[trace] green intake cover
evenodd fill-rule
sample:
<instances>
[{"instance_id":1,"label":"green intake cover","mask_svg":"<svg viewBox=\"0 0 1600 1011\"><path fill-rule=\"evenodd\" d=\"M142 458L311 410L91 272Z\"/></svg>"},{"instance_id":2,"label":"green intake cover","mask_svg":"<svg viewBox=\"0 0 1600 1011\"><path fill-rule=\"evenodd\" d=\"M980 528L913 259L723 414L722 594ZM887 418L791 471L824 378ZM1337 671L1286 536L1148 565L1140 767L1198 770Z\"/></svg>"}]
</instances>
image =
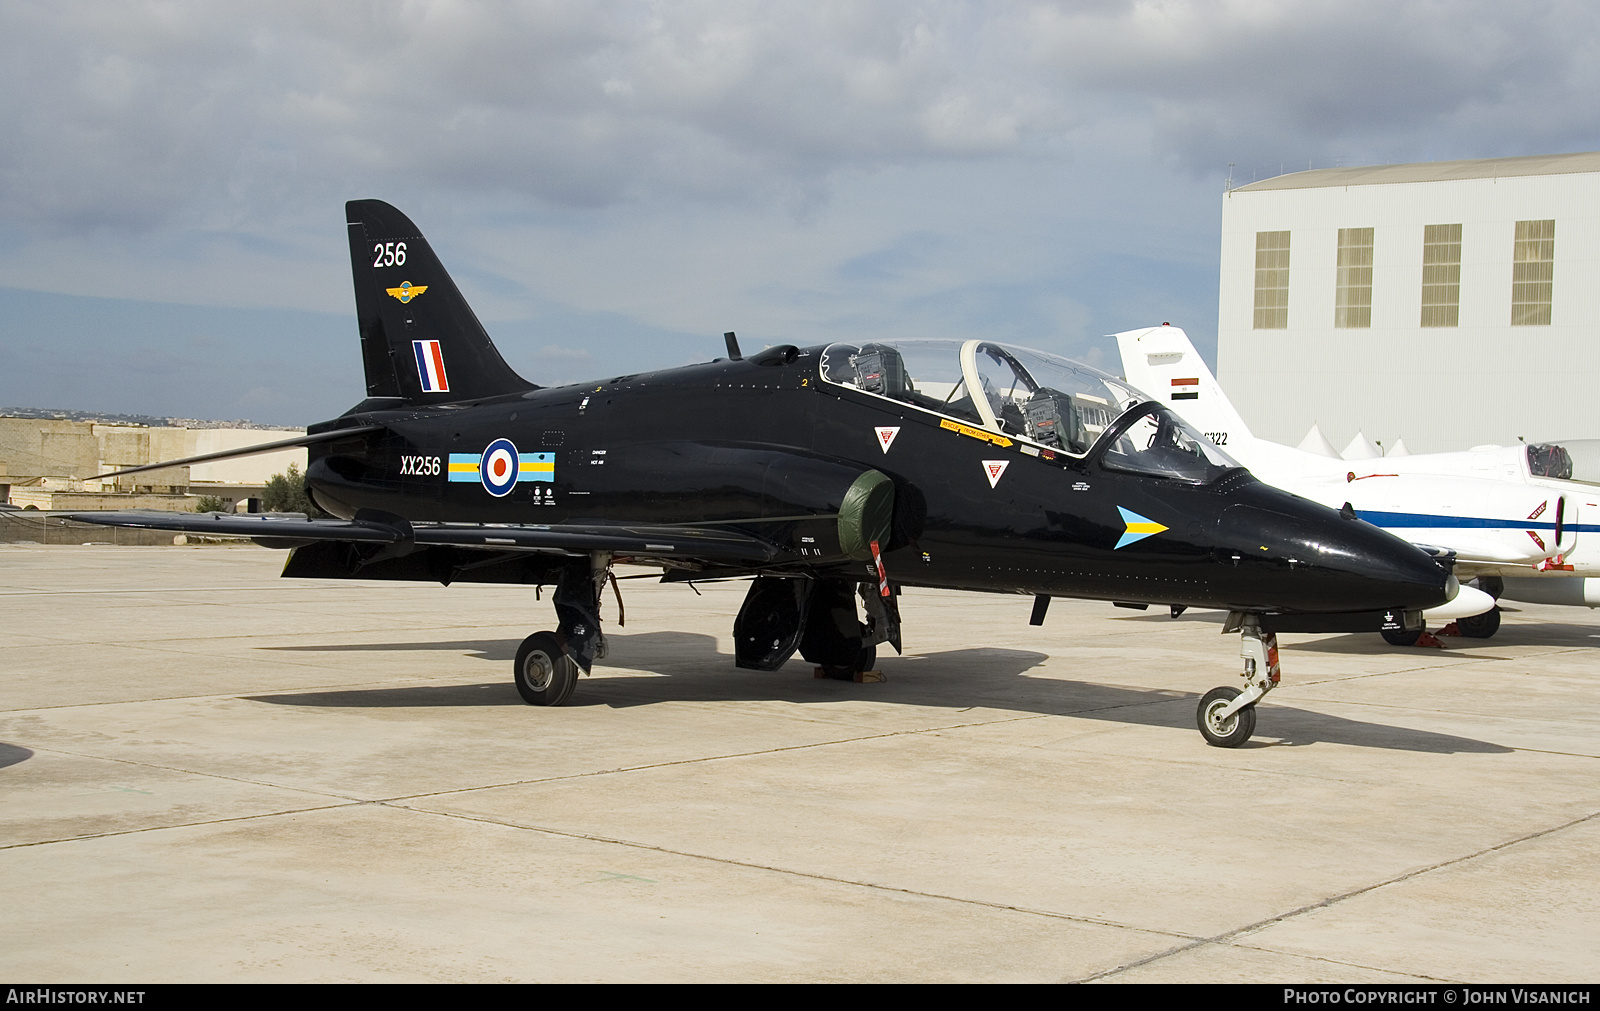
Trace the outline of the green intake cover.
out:
<instances>
[{"instance_id":1,"label":"green intake cover","mask_svg":"<svg viewBox=\"0 0 1600 1011\"><path fill-rule=\"evenodd\" d=\"M871 542L877 540L881 551L886 549L893 518L894 487L891 478L876 470L867 470L855 479L845 494L839 511L838 534L841 550L850 557L863 560L872 558Z\"/></svg>"}]
</instances>

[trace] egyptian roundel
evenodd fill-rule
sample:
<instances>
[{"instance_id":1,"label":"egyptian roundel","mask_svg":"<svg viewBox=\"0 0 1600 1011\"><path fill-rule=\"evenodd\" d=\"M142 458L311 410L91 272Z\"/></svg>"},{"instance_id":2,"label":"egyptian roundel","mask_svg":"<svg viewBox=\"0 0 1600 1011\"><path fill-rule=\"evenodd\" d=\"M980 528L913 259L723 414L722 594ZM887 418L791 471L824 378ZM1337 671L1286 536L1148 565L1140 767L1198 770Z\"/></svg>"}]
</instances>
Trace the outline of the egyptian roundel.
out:
<instances>
[{"instance_id":1,"label":"egyptian roundel","mask_svg":"<svg viewBox=\"0 0 1600 1011\"><path fill-rule=\"evenodd\" d=\"M502 497L514 490L520 474L520 461L517 449L510 440L502 438L494 441L483 451L480 464L481 483L491 495Z\"/></svg>"}]
</instances>

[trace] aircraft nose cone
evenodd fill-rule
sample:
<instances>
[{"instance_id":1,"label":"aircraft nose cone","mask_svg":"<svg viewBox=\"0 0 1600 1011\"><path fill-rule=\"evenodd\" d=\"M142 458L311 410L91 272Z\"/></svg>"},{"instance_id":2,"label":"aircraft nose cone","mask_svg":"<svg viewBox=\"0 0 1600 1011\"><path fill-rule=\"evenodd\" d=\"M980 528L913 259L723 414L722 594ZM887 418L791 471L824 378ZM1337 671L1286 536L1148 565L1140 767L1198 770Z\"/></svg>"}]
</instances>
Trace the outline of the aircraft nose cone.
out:
<instances>
[{"instance_id":1,"label":"aircraft nose cone","mask_svg":"<svg viewBox=\"0 0 1600 1011\"><path fill-rule=\"evenodd\" d=\"M1218 519L1219 544L1240 577L1239 592L1250 595L1243 579L1254 578L1265 588L1255 594L1263 600L1249 605L1309 612L1353 612L1391 608L1424 609L1445 603L1452 596L1451 575L1423 551L1393 535L1357 519L1347 519L1334 510L1260 484L1244 490ZM1264 601L1266 591L1277 597L1275 602Z\"/></svg>"}]
</instances>

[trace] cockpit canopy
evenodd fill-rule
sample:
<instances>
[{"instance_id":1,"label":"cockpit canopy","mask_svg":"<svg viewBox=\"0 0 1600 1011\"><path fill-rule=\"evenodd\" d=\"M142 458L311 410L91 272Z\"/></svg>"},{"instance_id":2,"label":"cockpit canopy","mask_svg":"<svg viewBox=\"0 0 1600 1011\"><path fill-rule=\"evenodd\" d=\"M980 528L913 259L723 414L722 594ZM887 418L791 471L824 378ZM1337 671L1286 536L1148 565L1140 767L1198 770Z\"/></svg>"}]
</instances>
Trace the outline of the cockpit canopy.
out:
<instances>
[{"instance_id":1,"label":"cockpit canopy","mask_svg":"<svg viewBox=\"0 0 1600 1011\"><path fill-rule=\"evenodd\" d=\"M1170 412L1125 382L1091 367L1051 354L987 341L899 340L863 343L839 342L825 348L820 361L823 380L909 405L1039 448L1044 459L1087 457L1106 441L1100 462L1108 468L1204 483L1239 465Z\"/></svg>"},{"instance_id":2,"label":"cockpit canopy","mask_svg":"<svg viewBox=\"0 0 1600 1011\"><path fill-rule=\"evenodd\" d=\"M1534 476L1592 484L1600 484L1600 440L1579 439L1556 443L1529 444L1525 451L1530 475Z\"/></svg>"}]
</instances>

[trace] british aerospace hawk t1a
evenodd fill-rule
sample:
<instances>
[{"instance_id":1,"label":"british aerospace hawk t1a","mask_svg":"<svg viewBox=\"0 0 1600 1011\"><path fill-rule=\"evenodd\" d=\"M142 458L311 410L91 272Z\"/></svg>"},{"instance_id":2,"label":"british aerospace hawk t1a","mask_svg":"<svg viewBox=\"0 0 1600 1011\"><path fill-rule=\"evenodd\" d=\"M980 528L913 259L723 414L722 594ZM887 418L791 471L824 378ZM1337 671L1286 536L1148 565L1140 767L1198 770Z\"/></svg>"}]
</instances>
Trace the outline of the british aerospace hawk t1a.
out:
<instances>
[{"instance_id":1,"label":"british aerospace hawk t1a","mask_svg":"<svg viewBox=\"0 0 1600 1011\"><path fill-rule=\"evenodd\" d=\"M1196 720L1210 743L1235 747L1253 733L1256 702L1278 683L1277 631L1397 628L1456 595L1455 579L1424 552L1369 524L1262 484L1166 408L1121 380L1059 357L989 341L842 341L808 348L780 345L743 358L731 333L726 359L551 388L525 381L507 365L415 225L388 203L363 199L346 205L367 397L343 415L278 444L308 446L307 489L332 520L286 515L78 514L96 523L247 536L289 551L284 576L552 585L557 628L529 635L517 652L513 681L527 703L558 706L605 650L599 592L619 561L660 567L666 581L747 576L752 584L734 623L736 665L773 671L797 652L830 675L849 679L873 666L879 645L901 646L900 587L936 587L1033 595L1033 625L1056 596L1226 609L1243 642L1245 689L1217 688L1203 697Z\"/></svg>"}]
</instances>

